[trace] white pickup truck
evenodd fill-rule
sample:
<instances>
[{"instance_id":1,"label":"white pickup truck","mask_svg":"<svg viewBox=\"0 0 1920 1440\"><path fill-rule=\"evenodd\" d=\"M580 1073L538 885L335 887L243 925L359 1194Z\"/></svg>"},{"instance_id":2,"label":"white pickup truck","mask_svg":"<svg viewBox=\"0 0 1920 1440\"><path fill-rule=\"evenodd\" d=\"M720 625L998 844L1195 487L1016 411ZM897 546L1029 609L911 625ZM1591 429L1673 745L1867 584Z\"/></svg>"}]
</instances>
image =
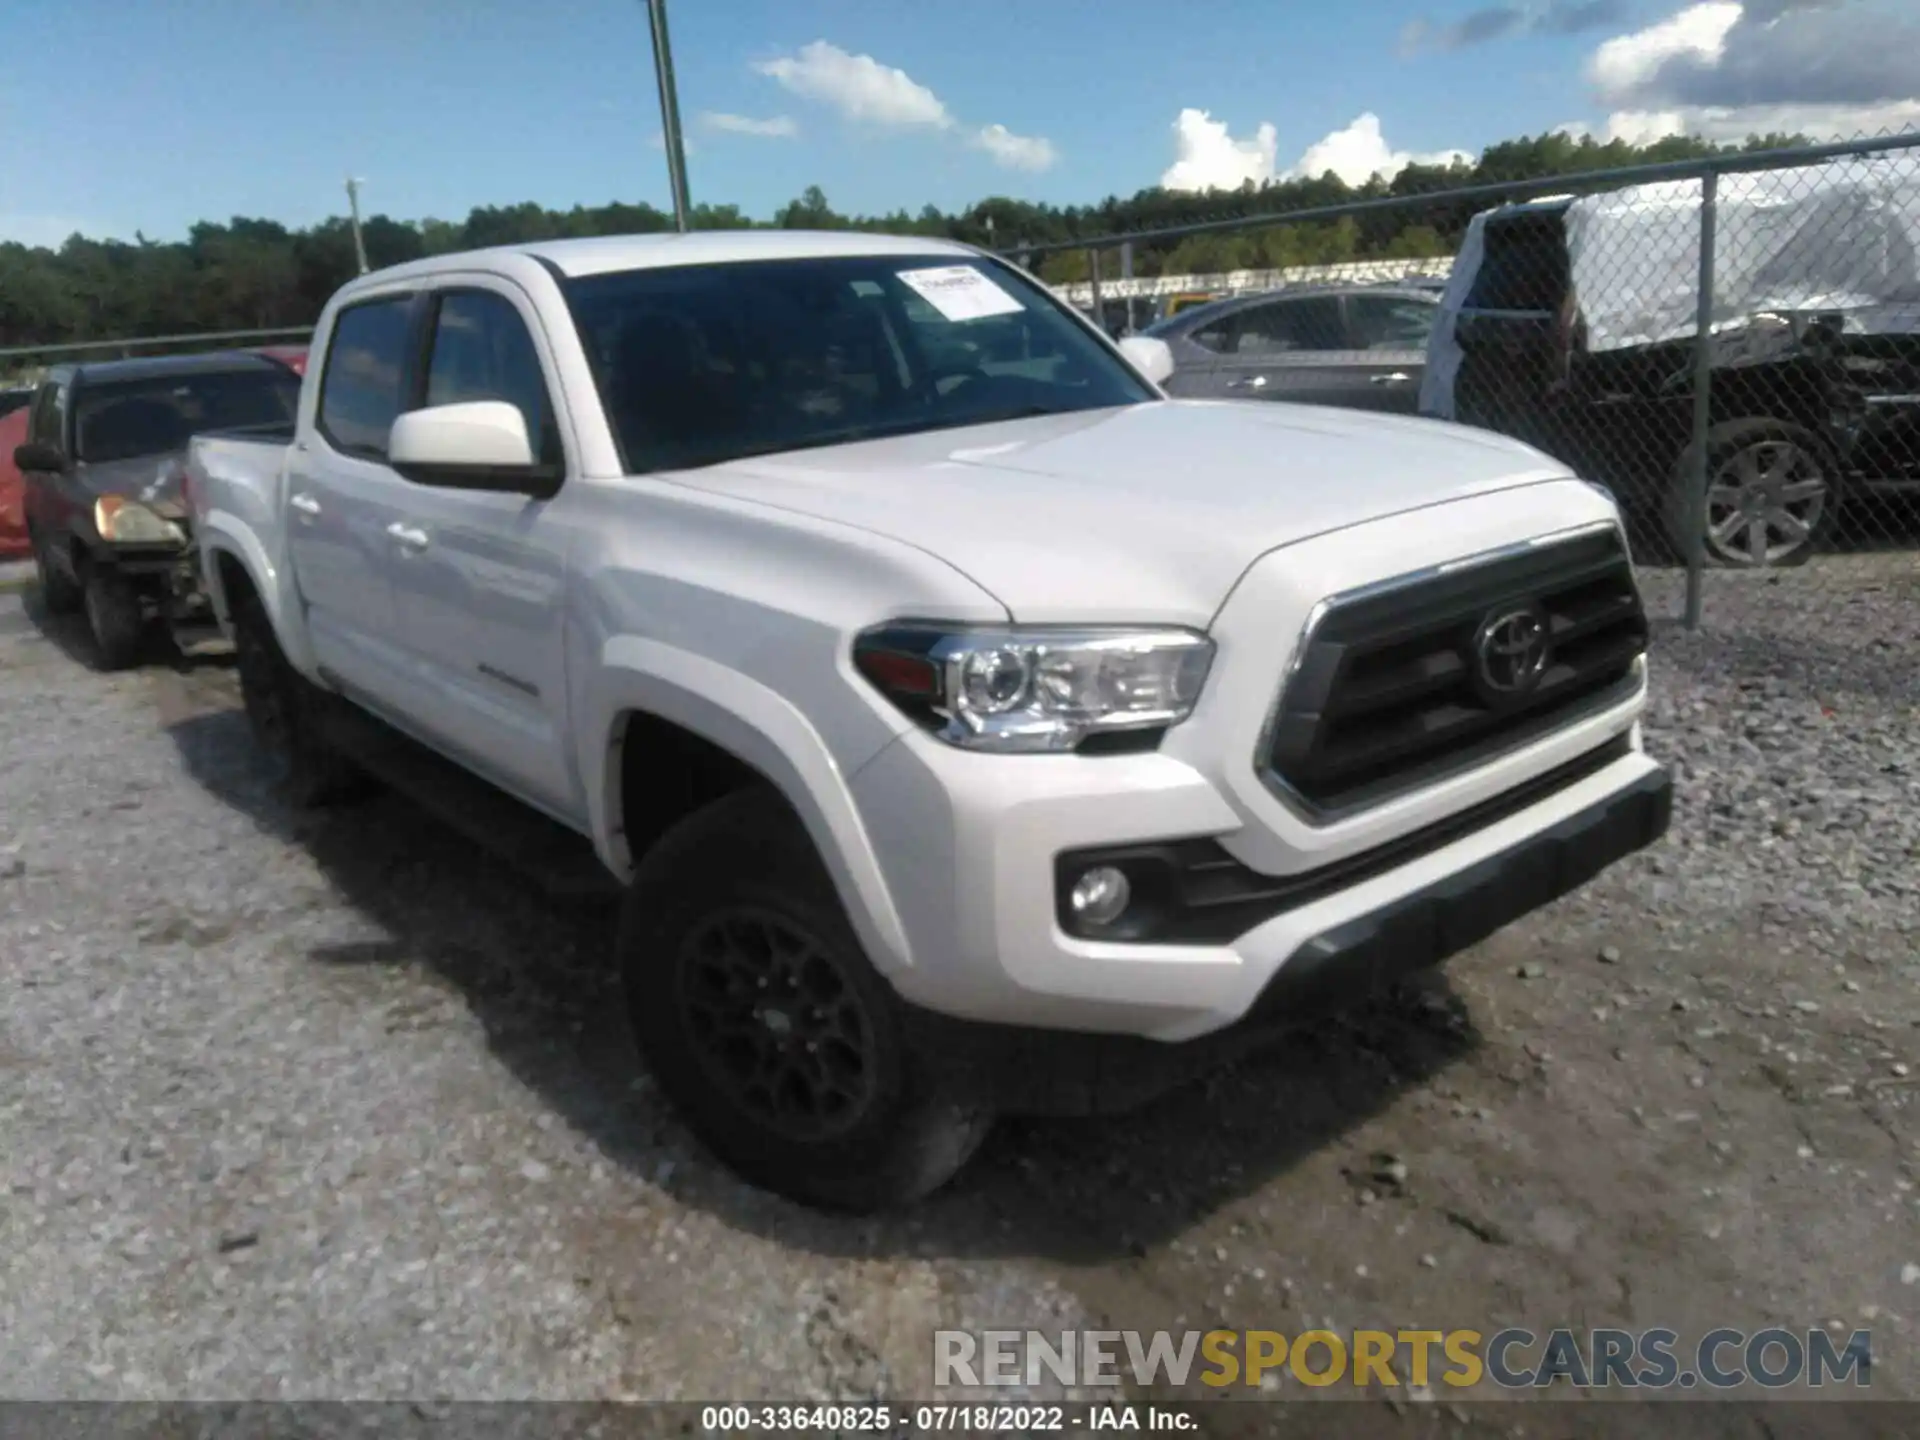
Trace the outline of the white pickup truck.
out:
<instances>
[{"instance_id":1,"label":"white pickup truck","mask_svg":"<svg viewBox=\"0 0 1920 1440\"><path fill-rule=\"evenodd\" d=\"M1130 1105L1219 1054L1444 959L1663 834L1671 784L1640 744L1647 627L1614 503L1521 443L1433 421L1163 398L1167 351L1151 339L1113 344L1019 270L969 248L922 239L760 232L561 241L439 257L355 279L321 315L290 443L205 436L192 445L187 486L215 609L232 634L252 729L306 802L371 771L544 875L624 887L619 956L634 1034L659 1084L715 1153L755 1183L821 1205L867 1209L918 1197L955 1172L998 1113L1086 1113Z\"/></svg>"}]
</instances>

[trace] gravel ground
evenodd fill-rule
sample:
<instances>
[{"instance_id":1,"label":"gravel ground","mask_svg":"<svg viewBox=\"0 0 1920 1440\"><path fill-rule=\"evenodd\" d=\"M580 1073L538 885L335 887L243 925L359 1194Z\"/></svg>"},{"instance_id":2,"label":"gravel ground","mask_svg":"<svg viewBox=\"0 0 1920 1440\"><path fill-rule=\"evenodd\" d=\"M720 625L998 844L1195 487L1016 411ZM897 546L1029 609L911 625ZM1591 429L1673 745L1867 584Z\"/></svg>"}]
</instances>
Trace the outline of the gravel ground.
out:
<instances>
[{"instance_id":1,"label":"gravel ground","mask_svg":"<svg viewBox=\"0 0 1920 1440\"><path fill-rule=\"evenodd\" d=\"M620 1033L602 960L606 916L556 910L395 798L310 820L286 814L262 783L223 663L188 659L113 678L90 672L70 632L0 595L0 1154L0 1395L23 1398L924 1397L933 1327L1472 1326L1871 1327L1875 1393L1920 1396L1911 1368L1920 1306L1920 988L1919 582L1911 556L1872 556L1777 577L1711 577L1706 631L1661 630L1647 733L1681 785L1674 836L1575 897L1458 958L1442 978L1120 1121L1006 1125L955 1187L907 1216L855 1223L806 1213L742 1187L698 1152L651 1090ZM1653 609L1678 610L1669 576L1651 574Z\"/></svg>"}]
</instances>

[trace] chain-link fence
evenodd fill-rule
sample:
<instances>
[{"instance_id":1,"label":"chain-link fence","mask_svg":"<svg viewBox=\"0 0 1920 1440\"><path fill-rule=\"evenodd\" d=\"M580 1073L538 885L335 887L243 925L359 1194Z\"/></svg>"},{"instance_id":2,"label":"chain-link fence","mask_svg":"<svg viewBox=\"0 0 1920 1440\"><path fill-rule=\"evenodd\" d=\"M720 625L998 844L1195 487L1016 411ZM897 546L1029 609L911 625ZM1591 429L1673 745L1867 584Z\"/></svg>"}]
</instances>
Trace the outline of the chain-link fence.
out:
<instances>
[{"instance_id":1,"label":"chain-link fence","mask_svg":"<svg viewBox=\"0 0 1920 1440\"><path fill-rule=\"evenodd\" d=\"M1056 282L1111 330L1147 329L1175 352L1174 395L1323 403L1457 420L1527 440L1612 491L1624 509L1653 605L1696 625L1707 603L1778 604L1785 570L1796 605L1851 605L1861 593L1893 597L1920 618L1920 134L1450 191L1008 252ZM1191 259L1201 235L1234 236L1239 260L1338 248L1363 252L1329 263L1159 275L1159 257ZM1424 244L1433 255L1376 260L1365 253Z\"/></svg>"}]
</instances>

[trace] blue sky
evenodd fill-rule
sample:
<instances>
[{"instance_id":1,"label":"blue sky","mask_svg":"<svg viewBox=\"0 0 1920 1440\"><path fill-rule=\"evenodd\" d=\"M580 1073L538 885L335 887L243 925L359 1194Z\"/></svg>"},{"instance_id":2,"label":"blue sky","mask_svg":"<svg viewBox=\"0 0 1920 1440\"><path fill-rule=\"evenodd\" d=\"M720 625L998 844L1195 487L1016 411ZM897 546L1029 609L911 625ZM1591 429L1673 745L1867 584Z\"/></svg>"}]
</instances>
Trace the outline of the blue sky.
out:
<instances>
[{"instance_id":1,"label":"blue sky","mask_svg":"<svg viewBox=\"0 0 1920 1440\"><path fill-rule=\"evenodd\" d=\"M1920 125L1920 23L1913 0L1522 0L1508 5L1443 0L947 0L675 0L670 13L694 199L736 203L762 217L814 182L844 211L954 207L993 193L1059 201L1091 200L1163 182L1194 185L1331 167L1350 175L1565 124L1638 138L1682 128L1717 134L1782 123L1836 132ZM551 206L668 199L643 0L9 0L0 30L7 56L51 59L0 71L0 237L53 244L68 233L177 239L195 219L253 214L299 226L344 211L343 177L363 175L366 211L460 219L472 206L533 200Z\"/></svg>"}]
</instances>

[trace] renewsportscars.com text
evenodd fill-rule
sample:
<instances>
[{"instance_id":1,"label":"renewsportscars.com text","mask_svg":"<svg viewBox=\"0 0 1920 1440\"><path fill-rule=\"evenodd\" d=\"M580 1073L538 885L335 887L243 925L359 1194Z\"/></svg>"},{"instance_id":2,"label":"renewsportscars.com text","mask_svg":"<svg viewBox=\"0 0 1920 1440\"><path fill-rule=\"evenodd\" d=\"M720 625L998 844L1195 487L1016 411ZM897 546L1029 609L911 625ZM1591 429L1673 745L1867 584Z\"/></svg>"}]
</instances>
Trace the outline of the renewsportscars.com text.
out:
<instances>
[{"instance_id":1,"label":"renewsportscars.com text","mask_svg":"<svg viewBox=\"0 0 1920 1440\"><path fill-rule=\"evenodd\" d=\"M1579 1388L1666 1389L1870 1385L1871 1332L1856 1329L1844 1341L1822 1329L1791 1330L1777 1327L1750 1332L1729 1328L1712 1330L1688 1344L1672 1329L1555 1329L1542 1334L1514 1327L1488 1333L1472 1330L1269 1331L936 1331L933 1375L935 1387L1032 1386L1049 1381L1069 1386L1136 1385L1274 1388L1288 1382L1313 1387L1352 1385L1541 1388L1560 1383Z\"/></svg>"}]
</instances>

